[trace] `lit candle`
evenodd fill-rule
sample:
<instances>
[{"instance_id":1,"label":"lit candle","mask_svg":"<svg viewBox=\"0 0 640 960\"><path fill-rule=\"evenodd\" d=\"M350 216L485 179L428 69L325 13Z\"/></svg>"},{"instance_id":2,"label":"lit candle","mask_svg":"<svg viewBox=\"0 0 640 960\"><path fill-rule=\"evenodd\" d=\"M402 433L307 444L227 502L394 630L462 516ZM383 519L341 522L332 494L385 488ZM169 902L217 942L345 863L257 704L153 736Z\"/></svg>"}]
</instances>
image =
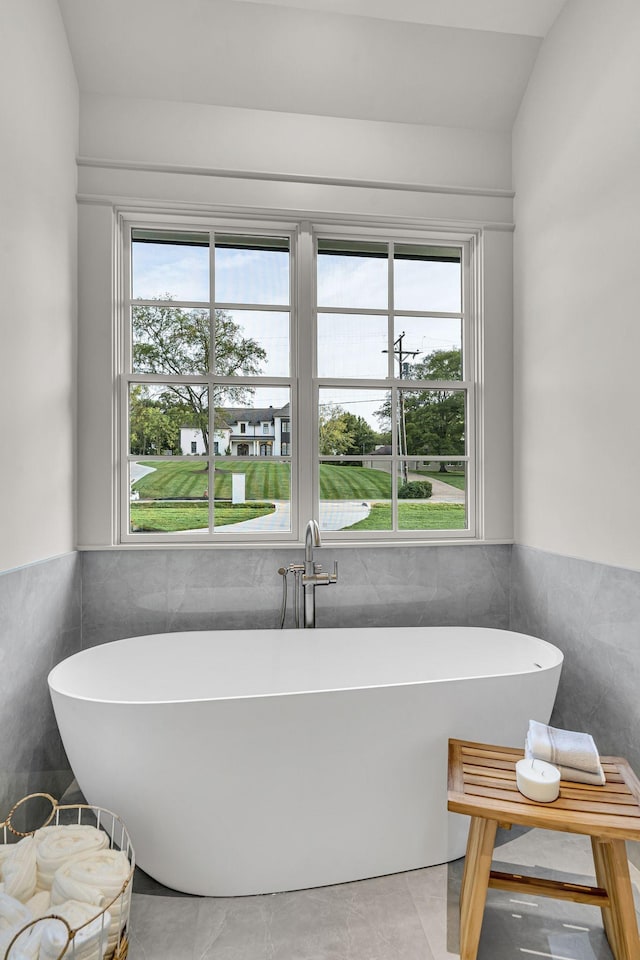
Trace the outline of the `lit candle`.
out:
<instances>
[{"instance_id":1,"label":"lit candle","mask_svg":"<svg viewBox=\"0 0 640 960\"><path fill-rule=\"evenodd\" d=\"M516 776L517 786L520 792L529 799L540 802L550 802L556 800L559 794L560 772L555 766L544 761L532 759L521 759L516 764Z\"/></svg>"}]
</instances>

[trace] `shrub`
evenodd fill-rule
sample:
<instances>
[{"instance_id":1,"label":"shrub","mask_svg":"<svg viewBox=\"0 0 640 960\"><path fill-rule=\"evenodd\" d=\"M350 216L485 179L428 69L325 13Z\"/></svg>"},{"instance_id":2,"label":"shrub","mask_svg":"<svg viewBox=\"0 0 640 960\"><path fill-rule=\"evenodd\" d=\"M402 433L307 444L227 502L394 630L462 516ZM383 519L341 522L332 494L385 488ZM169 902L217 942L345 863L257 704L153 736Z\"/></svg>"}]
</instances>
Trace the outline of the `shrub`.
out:
<instances>
[{"instance_id":1,"label":"shrub","mask_svg":"<svg viewBox=\"0 0 640 960\"><path fill-rule=\"evenodd\" d=\"M398 490L398 498L403 499L425 499L431 497L432 493L432 484L428 481L409 481L401 485Z\"/></svg>"}]
</instances>

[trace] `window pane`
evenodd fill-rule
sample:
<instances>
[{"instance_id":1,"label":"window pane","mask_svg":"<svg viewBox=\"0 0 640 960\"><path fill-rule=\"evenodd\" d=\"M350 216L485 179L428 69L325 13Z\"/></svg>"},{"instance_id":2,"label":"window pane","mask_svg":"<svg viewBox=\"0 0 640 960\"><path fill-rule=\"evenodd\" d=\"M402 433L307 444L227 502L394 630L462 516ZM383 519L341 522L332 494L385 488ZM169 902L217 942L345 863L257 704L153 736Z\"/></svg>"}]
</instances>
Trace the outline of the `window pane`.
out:
<instances>
[{"instance_id":1,"label":"window pane","mask_svg":"<svg viewBox=\"0 0 640 960\"><path fill-rule=\"evenodd\" d=\"M461 253L459 249L452 248L407 244L396 244L394 250L394 304L396 309L405 310L461 312Z\"/></svg>"},{"instance_id":2,"label":"window pane","mask_svg":"<svg viewBox=\"0 0 640 960\"><path fill-rule=\"evenodd\" d=\"M255 457L264 458L290 455L292 439L289 390L285 388L269 387L226 386L216 388L214 399L214 453L222 457Z\"/></svg>"},{"instance_id":3,"label":"window pane","mask_svg":"<svg viewBox=\"0 0 640 960\"><path fill-rule=\"evenodd\" d=\"M195 432L199 436L197 453L206 453L208 445L208 391L205 384L131 384L129 392L129 453L138 456L160 456L190 454Z\"/></svg>"},{"instance_id":4,"label":"window pane","mask_svg":"<svg viewBox=\"0 0 640 960\"><path fill-rule=\"evenodd\" d=\"M320 462L320 483L319 523L322 530L389 530L392 524L391 507L392 485L390 461L377 461L372 457L361 462Z\"/></svg>"},{"instance_id":5,"label":"window pane","mask_svg":"<svg viewBox=\"0 0 640 960\"><path fill-rule=\"evenodd\" d=\"M208 532L208 504L209 474L207 461L143 461L129 463L130 496L129 513L129 527L131 533L147 533Z\"/></svg>"},{"instance_id":6,"label":"window pane","mask_svg":"<svg viewBox=\"0 0 640 960\"><path fill-rule=\"evenodd\" d=\"M287 238L275 238L215 235L215 300L219 303L289 304L289 242Z\"/></svg>"},{"instance_id":7,"label":"window pane","mask_svg":"<svg viewBox=\"0 0 640 960\"><path fill-rule=\"evenodd\" d=\"M284 376L289 375L289 314L271 311L217 310L215 316L216 357L215 361L216 373L222 376L242 375L247 376L257 375Z\"/></svg>"},{"instance_id":8,"label":"window pane","mask_svg":"<svg viewBox=\"0 0 640 960\"><path fill-rule=\"evenodd\" d=\"M334 388L322 388L319 392L319 451L321 456L361 456L372 453L382 445L390 441L387 435L380 433L380 422L385 423L389 416L390 406L390 393L384 389L370 390L357 390Z\"/></svg>"},{"instance_id":9,"label":"window pane","mask_svg":"<svg viewBox=\"0 0 640 960\"><path fill-rule=\"evenodd\" d=\"M382 378L387 376L388 361L386 356L388 339L388 321L386 316L342 314L319 314L318 319L318 377L328 377L353 378L357 377Z\"/></svg>"},{"instance_id":10,"label":"window pane","mask_svg":"<svg viewBox=\"0 0 640 960\"><path fill-rule=\"evenodd\" d=\"M185 301L209 301L209 235L205 233L199 234L172 232L133 230L132 235L132 298L137 299L171 299Z\"/></svg>"},{"instance_id":11,"label":"window pane","mask_svg":"<svg viewBox=\"0 0 640 960\"><path fill-rule=\"evenodd\" d=\"M215 479L214 523L216 530L223 533L288 532L291 528L290 495L290 463L276 460L270 457L265 459L247 460L224 458L216 459Z\"/></svg>"},{"instance_id":12,"label":"window pane","mask_svg":"<svg viewBox=\"0 0 640 960\"><path fill-rule=\"evenodd\" d=\"M406 460L398 464L398 525L400 530L465 529L467 525L466 508L466 487L465 464L440 461Z\"/></svg>"},{"instance_id":13,"label":"window pane","mask_svg":"<svg viewBox=\"0 0 640 960\"><path fill-rule=\"evenodd\" d=\"M368 243L357 241L329 240L319 240L317 263L317 302L320 307L337 307L386 309L388 304L388 252L386 243Z\"/></svg>"},{"instance_id":14,"label":"window pane","mask_svg":"<svg viewBox=\"0 0 640 960\"><path fill-rule=\"evenodd\" d=\"M397 375L405 379L424 379L453 380L462 378L461 352L462 348L462 321L456 318L433 318L395 317L394 352L396 363L394 369Z\"/></svg>"},{"instance_id":15,"label":"window pane","mask_svg":"<svg viewBox=\"0 0 640 960\"><path fill-rule=\"evenodd\" d=\"M132 309L132 372L179 375L201 375L209 372L210 352L210 323L208 310L191 310L165 306L144 306L134 305Z\"/></svg>"},{"instance_id":16,"label":"window pane","mask_svg":"<svg viewBox=\"0 0 640 960\"><path fill-rule=\"evenodd\" d=\"M422 391L399 391L397 416L399 454L427 458L431 456L464 456L466 452L465 445L465 391L426 390Z\"/></svg>"}]
</instances>

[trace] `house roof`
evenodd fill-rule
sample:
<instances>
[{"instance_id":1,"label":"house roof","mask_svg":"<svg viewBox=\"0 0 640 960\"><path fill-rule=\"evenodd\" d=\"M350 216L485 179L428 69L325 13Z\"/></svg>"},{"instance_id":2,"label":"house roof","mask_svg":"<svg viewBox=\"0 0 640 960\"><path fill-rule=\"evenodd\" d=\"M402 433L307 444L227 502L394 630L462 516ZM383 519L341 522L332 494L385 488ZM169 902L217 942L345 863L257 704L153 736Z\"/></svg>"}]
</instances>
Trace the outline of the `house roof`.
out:
<instances>
[{"instance_id":1,"label":"house roof","mask_svg":"<svg viewBox=\"0 0 640 960\"><path fill-rule=\"evenodd\" d=\"M290 406L288 403L281 408L275 408L271 406L267 408L223 407L215 408L221 418L229 424L241 421L256 425L265 422L272 422L276 417L287 418L290 416Z\"/></svg>"}]
</instances>

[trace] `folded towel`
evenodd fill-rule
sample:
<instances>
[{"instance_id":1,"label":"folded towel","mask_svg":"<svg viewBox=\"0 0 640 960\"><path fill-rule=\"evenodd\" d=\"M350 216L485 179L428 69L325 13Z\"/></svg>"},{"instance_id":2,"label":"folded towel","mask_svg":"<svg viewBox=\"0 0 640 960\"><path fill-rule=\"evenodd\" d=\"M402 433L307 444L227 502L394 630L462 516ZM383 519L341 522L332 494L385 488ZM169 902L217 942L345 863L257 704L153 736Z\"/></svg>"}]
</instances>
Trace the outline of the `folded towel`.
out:
<instances>
[{"instance_id":1,"label":"folded towel","mask_svg":"<svg viewBox=\"0 0 640 960\"><path fill-rule=\"evenodd\" d=\"M23 903L32 897L36 889L36 849L34 840L32 836L27 836L12 846L11 854L2 863L2 877L4 884L4 893L15 898Z\"/></svg>"},{"instance_id":2,"label":"folded towel","mask_svg":"<svg viewBox=\"0 0 640 960\"><path fill-rule=\"evenodd\" d=\"M102 904L108 908L111 917L107 948L107 957L114 950L128 916L131 893L131 883L123 891L123 887L129 878L131 870L131 866L127 857L122 851L107 849L94 853L79 857L60 867L56 873L52 888L52 905L72 895L75 900L87 900L94 905L94 911L102 908Z\"/></svg>"},{"instance_id":3,"label":"folded towel","mask_svg":"<svg viewBox=\"0 0 640 960\"><path fill-rule=\"evenodd\" d=\"M90 825L58 825L40 829L33 837L36 845L37 885L39 890L50 890L56 870L62 865L79 856L99 851L107 847L109 842L108 834Z\"/></svg>"},{"instance_id":4,"label":"folded towel","mask_svg":"<svg viewBox=\"0 0 640 960\"><path fill-rule=\"evenodd\" d=\"M68 901L55 907L55 916L41 920L42 930L40 945L39 960L58 960L63 957L68 957L73 960L103 960L106 953L107 932L111 923L111 918L108 912L95 917L95 907L88 904L75 901ZM72 931L77 931L71 944L65 949L69 934L67 926L54 917L61 917L67 922Z\"/></svg>"},{"instance_id":5,"label":"folded towel","mask_svg":"<svg viewBox=\"0 0 640 960\"><path fill-rule=\"evenodd\" d=\"M560 770L561 779L597 785L603 785L606 781L595 743L591 735L584 733L555 728L530 719L525 745L525 757L547 761L557 766Z\"/></svg>"}]
</instances>

